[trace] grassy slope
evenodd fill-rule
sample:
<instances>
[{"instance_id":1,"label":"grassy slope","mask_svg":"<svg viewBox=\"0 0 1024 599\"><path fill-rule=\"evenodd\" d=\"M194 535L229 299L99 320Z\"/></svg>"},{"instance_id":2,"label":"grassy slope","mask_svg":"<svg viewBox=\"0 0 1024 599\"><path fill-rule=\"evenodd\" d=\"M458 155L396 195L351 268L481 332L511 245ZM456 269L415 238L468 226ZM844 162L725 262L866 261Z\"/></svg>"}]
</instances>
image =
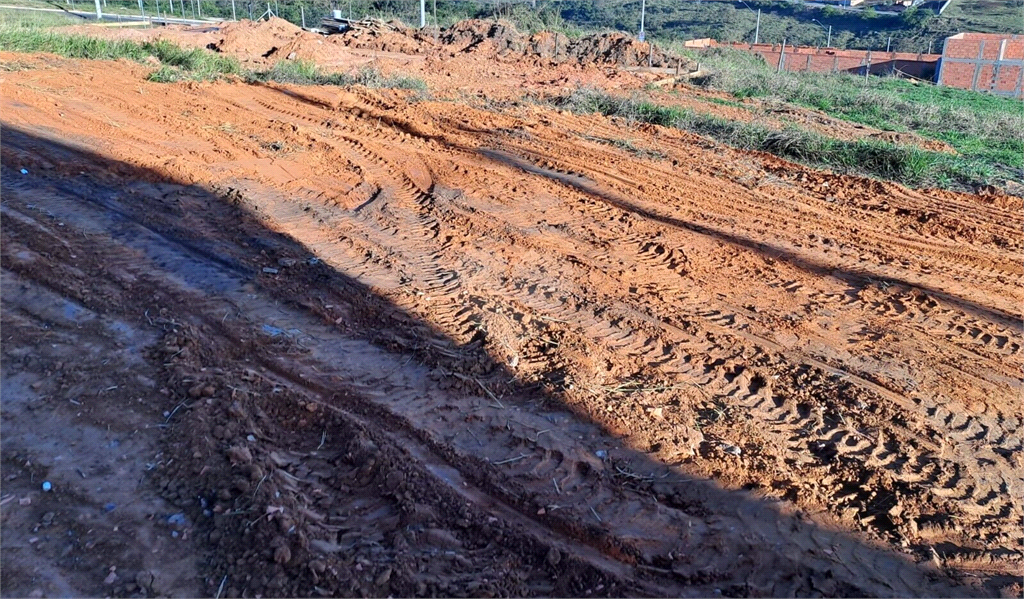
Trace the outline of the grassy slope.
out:
<instances>
[{"instance_id":1,"label":"grassy slope","mask_svg":"<svg viewBox=\"0 0 1024 599\"><path fill-rule=\"evenodd\" d=\"M813 73L776 73L755 57L745 53L717 49L698 53L699 59L713 74L702 83L708 87L728 92L738 97L758 97L782 101L820 110L835 117L885 130L913 132L925 137L943 141L951 145L978 174L989 172L983 179L1022 179L1021 170L1024 166L1024 104L1017 100L962 90L915 83L899 79Z\"/></svg>"},{"instance_id":2,"label":"grassy slope","mask_svg":"<svg viewBox=\"0 0 1024 599\"><path fill-rule=\"evenodd\" d=\"M942 15L942 19L958 20L963 22L967 30L983 32L1006 32L1021 33L1024 28L1024 3L1020 0L954 0Z\"/></svg>"},{"instance_id":3,"label":"grassy slope","mask_svg":"<svg viewBox=\"0 0 1024 599\"><path fill-rule=\"evenodd\" d=\"M660 105L639 97L622 97L591 89L581 89L559 101L559 105L573 111L623 117L634 121L678 128L711 138L733 147L767 152L814 167L861 174L914 186L969 187L988 184L991 171L983 161L970 159L874 139L838 140L794 126L779 130L754 122L738 122L686 109Z\"/></svg>"}]
</instances>

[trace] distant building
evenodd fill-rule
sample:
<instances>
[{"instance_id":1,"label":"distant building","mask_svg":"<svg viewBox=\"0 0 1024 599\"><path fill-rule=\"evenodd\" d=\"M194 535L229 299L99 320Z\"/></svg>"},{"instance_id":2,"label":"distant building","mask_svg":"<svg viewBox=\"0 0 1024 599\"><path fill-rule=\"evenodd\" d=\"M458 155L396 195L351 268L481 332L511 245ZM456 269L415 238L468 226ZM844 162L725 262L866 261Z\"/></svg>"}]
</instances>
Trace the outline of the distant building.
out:
<instances>
[{"instance_id":1,"label":"distant building","mask_svg":"<svg viewBox=\"0 0 1024 599\"><path fill-rule=\"evenodd\" d=\"M935 79L938 85L967 89L1023 99L1022 90L1024 83L1024 36L1007 34L962 33L949 37L945 40Z\"/></svg>"}]
</instances>

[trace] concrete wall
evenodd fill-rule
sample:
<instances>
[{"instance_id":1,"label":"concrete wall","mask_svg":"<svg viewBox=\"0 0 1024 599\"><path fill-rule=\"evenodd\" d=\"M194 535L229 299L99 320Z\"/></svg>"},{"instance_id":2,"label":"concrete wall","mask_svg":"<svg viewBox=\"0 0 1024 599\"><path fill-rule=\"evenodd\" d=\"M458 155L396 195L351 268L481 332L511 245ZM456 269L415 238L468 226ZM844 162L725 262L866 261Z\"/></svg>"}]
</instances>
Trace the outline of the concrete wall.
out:
<instances>
[{"instance_id":1,"label":"concrete wall","mask_svg":"<svg viewBox=\"0 0 1024 599\"><path fill-rule=\"evenodd\" d=\"M1023 98L1022 89L1024 82L1024 36L1014 35L965 33L946 38L936 80L939 85L973 90L1014 97Z\"/></svg>"},{"instance_id":2,"label":"concrete wall","mask_svg":"<svg viewBox=\"0 0 1024 599\"><path fill-rule=\"evenodd\" d=\"M734 43L722 45L755 53L763 57L769 65L777 68L781 57L783 69L788 71L843 72L858 74L888 74L898 71L910 76L931 81L935 74L940 55L919 53L879 52L807 47L786 47L783 54L782 44L755 44Z\"/></svg>"}]
</instances>

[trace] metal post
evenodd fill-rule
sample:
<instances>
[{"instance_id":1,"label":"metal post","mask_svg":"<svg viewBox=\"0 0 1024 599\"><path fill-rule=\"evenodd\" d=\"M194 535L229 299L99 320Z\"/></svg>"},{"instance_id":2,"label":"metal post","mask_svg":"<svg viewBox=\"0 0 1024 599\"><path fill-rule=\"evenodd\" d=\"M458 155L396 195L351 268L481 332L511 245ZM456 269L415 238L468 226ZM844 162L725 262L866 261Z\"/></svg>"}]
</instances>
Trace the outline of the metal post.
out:
<instances>
[{"instance_id":1,"label":"metal post","mask_svg":"<svg viewBox=\"0 0 1024 599\"><path fill-rule=\"evenodd\" d=\"M832 26L830 25L828 29L828 33L826 47L831 47L831 38Z\"/></svg>"},{"instance_id":2,"label":"metal post","mask_svg":"<svg viewBox=\"0 0 1024 599\"><path fill-rule=\"evenodd\" d=\"M202 0L197 0L196 4L197 6L198 17L201 19L202 18L201 5Z\"/></svg>"},{"instance_id":3,"label":"metal post","mask_svg":"<svg viewBox=\"0 0 1024 599\"><path fill-rule=\"evenodd\" d=\"M639 33L638 37L639 41L645 41L645 28L644 30L645 22L645 18L646 0L642 0L641 12Z\"/></svg>"},{"instance_id":4,"label":"metal post","mask_svg":"<svg viewBox=\"0 0 1024 599\"><path fill-rule=\"evenodd\" d=\"M270 17L274 15L274 13L272 12L270 3L268 1L267 5L267 9L268 21Z\"/></svg>"},{"instance_id":5,"label":"metal post","mask_svg":"<svg viewBox=\"0 0 1024 599\"><path fill-rule=\"evenodd\" d=\"M424 28L426 25L426 15L425 0L420 0L419 4L420 8L420 29Z\"/></svg>"},{"instance_id":6,"label":"metal post","mask_svg":"<svg viewBox=\"0 0 1024 599\"><path fill-rule=\"evenodd\" d=\"M782 45L779 59L777 69L777 74L780 73L783 67L786 42L786 39L784 38Z\"/></svg>"},{"instance_id":7,"label":"metal post","mask_svg":"<svg viewBox=\"0 0 1024 599\"><path fill-rule=\"evenodd\" d=\"M890 36L889 36L887 44L887 47L886 52L889 53L890 51L891 45L891 41L892 37Z\"/></svg>"},{"instance_id":8,"label":"metal post","mask_svg":"<svg viewBox=\"0 0 1024 599\"><path fill-rule=\"evenodd\" d=\"M758 44L759 38L759 29L761 14L761 9L758 9L757 14L757 18L755 30L754 45Z\"/></svg>"},{"instance_id":9,"label":"metal post","mask_svg":"<svg viewBox=\"0 0 1024 599\"><path fill-rule=\"evenodd\" d=\"M101 7L100 0L95 0L95 5L97 20L101 20L102 18L102 11Z\"/></svg>"},{"instance_id":10,"label":"metal post","mask_svg":"<svg viewBox=\"0 0 1024 599\"><path fill-rule=\"evenodd\" d=\"M280 17L280 12L279 1L275 0L275 12L274 16Z\"/></svg>"},{"instance_id":11,"label":"metal post","mask_svg":"<svg viewBox=\"0 0 1024 599\"><path fill-rule=\"evenodd\" d=\"M436 27L439 31L439 25L437 19L437 12L436 10L437 4L436 0L432 0L432 10L435 29ZM437 34L435 31L435 38Z\"/></svg>"},{"instance_id":12,"label":"metal post","mask_svg":"<svg viewBox=\"0 0 1024 599\"><path fill-rule=\"evenodd\" d=\"M232 8L232 19L233 21L237 21L236 12L236 7L235 0L231 0Z\"/></svg>"},{"instance_id":13,"label":"metal post","mask_svg":"<svg viewBox=\"0 0 1024 599\"><path fill-rule=\"evenodd\" d=\"M138 0L138 4L140 9L140 13L144 20L145 14L144 9L143 0Z\"/></svg>"},{"instance_id":14,"label":"metal post","mask_svg":"<svg viewBox=\"0 0 1024 599\"><path fill-rule=\"evenodd\" d=\"M304 8L301 4L300 7L300 12L301 16L302 28L305 29L306 27L304 13Z\"/></svg>"}]
</instances>

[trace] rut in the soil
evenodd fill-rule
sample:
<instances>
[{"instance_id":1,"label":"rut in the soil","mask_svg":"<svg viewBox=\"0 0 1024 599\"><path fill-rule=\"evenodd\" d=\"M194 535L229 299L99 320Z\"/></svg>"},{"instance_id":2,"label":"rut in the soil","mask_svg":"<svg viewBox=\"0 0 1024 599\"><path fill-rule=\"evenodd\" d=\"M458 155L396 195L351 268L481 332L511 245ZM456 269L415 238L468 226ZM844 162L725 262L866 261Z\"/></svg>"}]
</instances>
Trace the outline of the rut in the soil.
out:
<instances>
[{"instance_id":1,"label":"rut in the soil","mask_svg":"<svg viewBox=\"0 0 1024 599\"><path fill-rule=\"evenodd\" d=\"M88 295L89 273L30 268L23 256L48 250L55 236L68 251L89 255L109 278L106 298L114 310L132 312L151 304L165 336L153 357L167 366L167 381L187 404L170 442L182 461L181 469L157 472L155 480L196 513L196 520L216 534L216 545L240 563L212 562L235 581L232 592L310 593L320 583L348 592L420 592L427 583L434 592L472 592L470 576L442 578L414 567L418 559L442 548L469 572L480 561L519 564L514 577L528 593L660 594L767 593L915 594L929 588L928 576L904 560L807 521L784 506L685 478L624 447L597 426L557 406L557 399L511 386L499 399L479 390L457 392L438 379L439 369L475 382L487 375L455 370L477 355L477 366L490 363L476 344L456 344L430 332L410 337L409 314L352 280L321 265L308 265L309 251L201 190L168 183L130 183L127 195L114 192L120 177L63 176L6 187L4 242L25 248L19 261L5 255L5 267L39 278L60 291ZM4 158L34 166L61 153L69 172L132 171L7 129ZM373 535L353 545L351 535L363 529L406 530L411 524L413 539ZM353 560L369 569L373 584L346 577L343 565ZM277 573L240 582L247 569L270 558ZM262 275L263 264L291 264L282 278ZM201 472L191 488L179 481L191 467ZM322 491L340 484L349 489L343 499ZM396 354L368 341L368 337L406 350ZM55 218L72 234L66 237L52 228ZM202 224L178 220L202 212ZM138 170L131 180L152 180L152 175ZM245 519L230 519L237 509L247 510ZM500 529L503 549L492 543ZM333 524L332 513L349 514ZM508 577L507 570L484 579ZM265 551L248 548L255 540Z\"/></svg>"},{"instance_id":2,"label":"rut in the soil","mask_svg":"<svg viewBox=\"0 0 1024 599\"><path fill-rule=\"evenodd\" d=\"M713 488L691 483L662 488L666 466L684 479L707 478L785 499L848 530L860 530L926 564L937 563L997 588L1020 567L1021 424L1016 405L1024 356L1020 323L1012 318L1020 301L1019 218L1012 199L907 190L894 185L802 169L774 158L727 150L680 132L523 105L487 110L443 102L410 102L399 93L214 85L203 89L161 88L162 101L204 107L203 116L178 117L143 95L131 114L114 114L128 102L119 89L82 82L98 101L71 108L76 133L111 155L156 174L220 190L264 225L306 248L293 269L267 259L265 266L281 272L258 279L333 324L320 332L255 304L250 310L275 331L304 331L295 341L312 352L274 367L295 384L331 371L357 395L405 421L430 450L459 465L482 455L481 469L510 483L473 483L536 521L555 522L606 557L609 545L626 555L677 555L662 536L630 528L645 518L677 536L694 505L707 506ZM370 346L333 345L337 327L362 327L344 307L352 295L373 295L400 324L376 326L378 346L419 356L387 377L365 375L386 352L365 363L352 357ZM159 200L186 226L205 273L213 264L235 270L252 261L211 224L220 198ZM19 104L7 112L22 126L50 110L49 93L35 80L12 86ZM334 293L301 277L311 254L354 286ZM598 139L631 139L660 153L641 159ZM133 211L111 193L91 199L130 219ZM263 234L251 233L250 249L277 252ZM178 226L152 209L139 222ZM654 495L634 502L621 499L626 492ZM177 147L193 147L195 154L166 156ZM606 473L599 486L586 483L595 471ZM657 557L647 567L676 571ZM235 282L203 293L225 295ZM143 140L138 131L167 131Z\"/></svg>"}]
</instances>

